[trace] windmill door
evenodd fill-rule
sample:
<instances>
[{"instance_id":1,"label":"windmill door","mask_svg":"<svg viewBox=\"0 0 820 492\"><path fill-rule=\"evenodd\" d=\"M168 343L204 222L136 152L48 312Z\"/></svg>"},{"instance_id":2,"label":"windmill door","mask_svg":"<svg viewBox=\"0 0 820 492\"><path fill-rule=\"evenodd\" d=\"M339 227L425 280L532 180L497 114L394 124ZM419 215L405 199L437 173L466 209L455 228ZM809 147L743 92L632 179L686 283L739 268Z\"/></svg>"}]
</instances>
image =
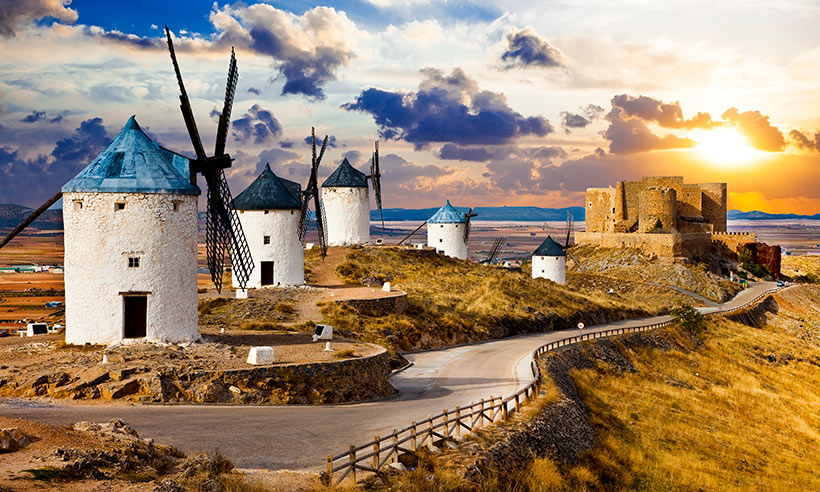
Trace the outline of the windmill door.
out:
<instances>
[{"instance_id":1,"label":"windmill door","mask_svg":"<svg viewBox=\"0 0 820 492\"><path fill-rule=\"evenodd\" d=\"M264 286L269 285L273 285L274 281L274 261L261 261L261 285Z\"/></svg>"},{"instance_id":2,"label":"windmill door","mask_svg":"<svg viewBox=\"0 0 820 492\"><path fill-rule=\"evenodd\" d=\"M124 338L142 338L146 336L147 304L147 296L123 296L124 308Z\"/></svg>"}]
</instances>

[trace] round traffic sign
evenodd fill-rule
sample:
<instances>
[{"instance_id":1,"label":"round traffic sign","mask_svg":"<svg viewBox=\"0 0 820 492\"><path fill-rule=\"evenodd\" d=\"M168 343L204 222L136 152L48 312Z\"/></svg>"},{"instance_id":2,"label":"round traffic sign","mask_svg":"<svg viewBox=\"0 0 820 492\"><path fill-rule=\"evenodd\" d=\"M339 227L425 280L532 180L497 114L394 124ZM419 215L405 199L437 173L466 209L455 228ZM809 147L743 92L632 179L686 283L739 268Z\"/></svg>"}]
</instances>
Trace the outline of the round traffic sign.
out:
<instances>
[{"instance_id":1,"label":"round traffic sign","mask_svg":"<svg viewBox=\"0 0 820 492\"><path fill-rule=\"evenodd\" d=\"M577 326L578 326L578 329L583 329L585 325L583 324L585 323L579 322Z\"/></svg>"}]
</instances>

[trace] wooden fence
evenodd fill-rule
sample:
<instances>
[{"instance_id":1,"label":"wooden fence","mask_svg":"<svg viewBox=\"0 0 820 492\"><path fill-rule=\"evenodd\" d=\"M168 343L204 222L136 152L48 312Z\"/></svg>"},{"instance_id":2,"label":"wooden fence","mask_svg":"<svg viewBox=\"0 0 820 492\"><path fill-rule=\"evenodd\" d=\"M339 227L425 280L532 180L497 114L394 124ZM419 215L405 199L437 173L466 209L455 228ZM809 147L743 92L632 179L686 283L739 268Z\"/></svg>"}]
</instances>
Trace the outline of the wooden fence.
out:
<instances>
[{"instance_id":1,"label":"wooden fence","mask_svg":"<svg viewBox=\"0 0 820 492\"><path fill-rule=\"evenodd\" d=\"M521 389L506 397L491 397L450 410L446 409L421 421L414 421L408 426L401 429L395 429L387 436L375 436L372 441L357 446L351 445L347 451L327 457L324 479L327 483L340 483L348 477L355 483L359 477L358 471L376 473L385 466L398 461L400 453L413 453L423 446L446 446L459 441L463 435L490 424L508 419L536 396L540 394L542 379L538 360L549 352L562 347L584 341L652 330L670 325L674 320L669 320L647 325L602 330L568 337L540 346L534 351L531 366L533 380ZM779 289L773 288L738 307L711 312L706 315L726 315L745 309Z\"/></svg>"}]
</instances>

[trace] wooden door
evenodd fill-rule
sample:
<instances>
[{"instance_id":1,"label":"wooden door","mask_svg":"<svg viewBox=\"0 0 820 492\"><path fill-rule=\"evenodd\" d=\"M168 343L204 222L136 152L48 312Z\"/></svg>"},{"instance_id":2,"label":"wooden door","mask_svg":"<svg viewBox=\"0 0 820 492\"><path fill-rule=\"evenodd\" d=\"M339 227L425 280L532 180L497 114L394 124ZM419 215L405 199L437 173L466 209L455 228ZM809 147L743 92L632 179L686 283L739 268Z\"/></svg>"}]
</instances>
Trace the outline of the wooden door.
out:
<instances>
[{"instance_id":1,"label":"wooden door","mask_svg":"<svg viewBox=\"0 0 820 492\"><path fill-rule=\"evenodd\" d=\"M273 285L274 281L274 261L261 261L261 285Z\"/></svg>"},{"instance_id":2,"label":"wooden door","mask_svg":"<svg viewBox=\"0 0 820 492\"><path fill-rule=\"evenodd\" d=\"M123 296L124 308L124 338L142 338L146 336L147 310L147 296Z\"/></svg>"}]
</instances>

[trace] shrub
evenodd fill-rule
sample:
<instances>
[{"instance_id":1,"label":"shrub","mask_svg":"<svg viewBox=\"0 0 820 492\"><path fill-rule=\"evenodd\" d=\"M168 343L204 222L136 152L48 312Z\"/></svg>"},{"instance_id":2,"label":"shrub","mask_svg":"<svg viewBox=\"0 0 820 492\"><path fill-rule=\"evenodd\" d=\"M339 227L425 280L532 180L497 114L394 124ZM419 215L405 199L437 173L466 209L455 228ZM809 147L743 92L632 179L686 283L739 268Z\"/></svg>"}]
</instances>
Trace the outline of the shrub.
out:
<instances>
[{"instance_id":1,"label":"shrub","mask_svg":"<svg viewBox=\"0 0 820 492\"><path fill-rule=\"evenodd\" d=\"M772 275L768 268L766 266L753 263L743 263L742 266L746 271L759 278L771 277Z\"/></svg>"},{"instance_id":2,"label":"shrub","mask_svg":"<svg viewBox=\"0 0 820 492\"><path fill-rule=\"evenodd\" d=\"M240 329L245 330L255 330L260 331L277 330L281 330L285 329L283 326L277 323L254 321L250 321L243 323L240 327Z\"/></svg>"},{"instance_id":3,"label":"shrub","mask_svg":"<svg viewBox=\"0 0 820 492\"><path fill-rule=\"evenodd\" d=\"M693 335L697 335L705 331L706 327L705 316L691 305L683 305L671 310L670 313L676 323L686 332Z\"/></svg>"},{"instance_id":4,"label":"shrub","mask_svg":"<svg viewBox=\"0 0 820 492\"><path fill-rule=\"evenodd\" d=\"M344 349L334 354L335 357L341 359L355 358L359 356L355 354L355 353L354 349Z\"/></svg>"},{"instance_id":5,"label":"shrub","mask_svg":"<svg viewBox=\"0 0 820 492\"><path fill-rule=\"evenodd\" d=\"M798 275L793 278L794 282L801 283L820 284L820 276L812 273L809 273L805 275Z\"/></svg>"},{"instance_id":6,"label":"shrub","mask_svg":"<svg viewBox=\"0 0 820 492\"><path fill-rule=\"evenodd\" d=\"M294 306L286 302L279 302L274 306L274 310L281 313L290 315L295 312Z\"/></svg>"},{"instance_id":7,"label":"shrub","mask_svg":"<svg viewBox=\"0 0 820 492\"><path fill-rule=\"evenodd\" d=\"M751 263L753 259L753 255L751 250L747 248L740 248L737 253L739 263L743 264L747 263Z\"/></svg>"}]
</instances>

